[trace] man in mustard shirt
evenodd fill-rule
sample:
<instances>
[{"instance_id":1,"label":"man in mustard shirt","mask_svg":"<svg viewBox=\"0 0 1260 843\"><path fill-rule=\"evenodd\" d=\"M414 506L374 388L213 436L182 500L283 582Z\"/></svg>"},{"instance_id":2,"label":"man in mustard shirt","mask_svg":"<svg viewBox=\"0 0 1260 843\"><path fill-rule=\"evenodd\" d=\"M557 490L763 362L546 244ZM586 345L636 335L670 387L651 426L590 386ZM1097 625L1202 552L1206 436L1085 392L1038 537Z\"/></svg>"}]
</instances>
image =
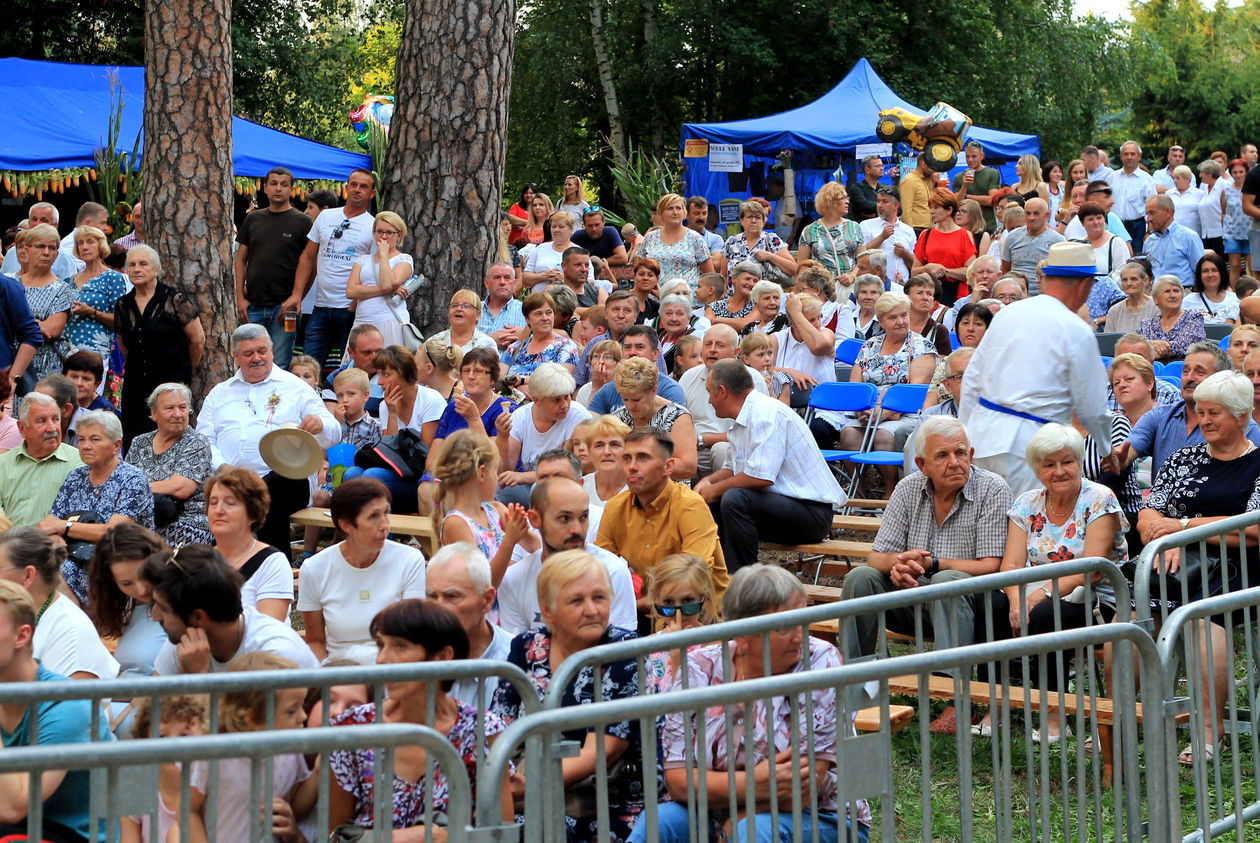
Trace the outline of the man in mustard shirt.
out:
<instances>
[{"instance_id":1,"label":"man in mustard shirt","mask_svg":"<svg viewBox=\"0 0 1260 843\"><path fill-rule=\"evenodd\" d=\"M923 230L931 226L931 221L928 200L939 183L938 175L927 165L927 156L921 155L917 160L917 165L900 183L900 195L902 203L902 221L911 226L917 235Z\"/></svg>"},{"instance_id":2,"label":"man in mustard shirt","mask_svg":"<svg viewBox=\"0 0 1260 843\"><path fill-rule=\"evenodd\" d=\"M672 440L658 428L638 428L627 435L622 457L628 488L607 502L596 541L597 545L627 560L633 571L645 580L653 567L666 556L679 553L694 554L708 563L719 596L725 589L729 580L715 522L708 506L701 496L686 486L670 480L674 465ZM648 611L650 601L645 592L638 597L639 611Z\"/></svg>"},{"instance_id":3,"label":"man in mustard shirt","mask_svg":"<svg viewBox=\"0 0 1260 843\"><path fill-rule=\"evenodd\" d=\"M60 411L56 400L42 393L31 392L21 400L18 410L18 425L24 441L22 445L0 455L0 509L14 526L36 525L46 516L65 478L70 471L82 464L78 450L62 442Z\"/></svg>"}]
</instances>

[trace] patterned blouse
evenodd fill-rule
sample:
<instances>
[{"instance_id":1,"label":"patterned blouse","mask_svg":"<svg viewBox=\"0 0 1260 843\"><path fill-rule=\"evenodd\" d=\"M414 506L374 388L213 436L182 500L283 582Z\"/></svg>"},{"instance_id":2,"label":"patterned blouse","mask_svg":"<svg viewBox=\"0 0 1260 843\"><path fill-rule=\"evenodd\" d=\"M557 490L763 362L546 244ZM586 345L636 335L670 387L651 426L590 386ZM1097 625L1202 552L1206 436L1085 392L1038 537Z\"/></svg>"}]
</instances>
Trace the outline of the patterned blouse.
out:
<instances>
[{"instance_id":1,"label":"patterned blouse","mask_svg":"<svg viewBox=\"0 0 1260 843\"><path fill-rule=\"evenodd\" d=\"M712 310L715 317L731 319L738 319L747 317L752 313L756 306L755 302L750 299L745 306L737 311L731 311L728 306L730 298L728 297L715 302L711 306Z\"/></svg>"},{"instance_id":2,"label":"patterned blouse","mask_svg":"<svg viewBox=\"0 0 1260 843\"><path fill-rule=\"evenodd\" d=\"M143 472L135 466L120 461L108 478L99 487L90 481L90 466L83 465L68 472L48 512L60 518L65 518L71 513L85 511L95 512L106 519L116 514L126 516L142 526L154 529L154 503L148 480ZM62 565L62 574L71 590L85 603L88 591L87 570L67 559Z\"/></svg>"},{"instance_id":3,"label":"patterned blouse","mask_svg":"<svg viewBox=\"0 0 1260 843\"><path fill-rule=\"evenodd\" d=\"M373 828L375 749L336 750L329 753L329 767L338 785L354 797L355 803L350 822L364 828ZM426 797L434 815L449 813L450 791L447 772L434 761L432 783L427 783L422 775L418 781L410 781L395 775L393 785L393 824L396 829L408 828L423 822L426 806ZM478 717L477 709L460 701L455 722L447 738L462 760L472 789L473 803L475 809L478 764L484 752L478 753L476 728ZM373 724L376 720L376 707L373 702L349 708L330 722L332 726ZM504 721L494 713L488 712L484 716L484 735L488 739L502 732L506 727Z\"/></svg>"},{"instance_id":4,"label":"patterned blouse","mask_svg":"<svg viewBox=\"0 0 1260 843\"><path fill-rule=\"evenodd\" d=\"M207 437L190 428L162 454L156 454L152 446L157 432L143 433L134 439L127 453L126 462L139 468L151 483L166 480L177 474L194 481L198 487L195 493L184 501L178 519L157 532L172 546L193 543L213 543L213 538L208 528L205 497L201 487L212 471L211 444Z\"/></svg>"},{"instance_id":5,"label":"patterned blouse","mask_svg":"<svg viewBox=\"0 0 1260 843\"><path fill-rule=\"evenodd\" d=\"M507 375L527 377L542 363L551 362L573 366L578 363L579 349L574 341L566 336L555 336L540 353L530 353L527 348L531 341L532 335L509 346L501 355L502 362L508 367Z\"/></svg>"},{"instance_id":6,"label":"patterned blouse","mask_svg":"<svg viewBox=\"0 0 1260 843\"><path fill-rule=\"evenodd\" d=\"M1027 491L1016 499L1009 513L1011 521L1027 533L1027 565L1032 566L1084 557L1087 528L1096 520L1107 515L1116 514L1120 521L1108 558L1119 566L1129 559L1125 534L1129 526L1127 519L1114 493L1110 488L1082 478L1082 486L1073 510L1063 525L1054 525L1047 516L1047 491L1043 488ZM1115 604L1115 595L1107 580L1099 580L1094 590L1101 601L1110 605Z\"/></svg>"},{"instance_id":7,"label":"patterned blouse","mask_svg":"<svg viewBox=\"0 0 1260 843\"><path fill-rule=\"evenodd\" d=\"M56 314L70 311L74 297L74 289L58 279L49 284L41 287L23 285L27 303L33 317L38 321L43 321ZM63 336L55 340L47 340L37 348L30 368L37 379L50 374L60 374L62 370L61 359L69 353L69 344L63 331Z\"/></svg>"},{"instance_id":8,"label":"patterned blouse","mask_svg":"<svg viewBox=\"0 0 1260 843\"><path fill-rule=\"evenodd\" d=\"M1171 330L1165 331L1162 326L1160 316L1155 316L1143 322L1139 332L1151 341L1161 340L1167 341L1171 347L1171 353L1167 359L1183 359L1189 346L1205 339L1204 314L1200 311L1183 309L1182 314Z\"/></svg>"},{"instance_id":9,"label":"patterned blouse","mask_svg":"<svg viewBox=\"0 0 1260 843\"><path fill-rule=\"evenodd\" d=\"M722 253L728 262L727 276L729 281L733 277L734 269L737 264L744 261L760 262L753 256L756 251L763 250L776 253L787 247L784 242L773 230L764 230L754 245L749 246L743 233L732 236L726 240Z\"/></svg>"},{"instance_id":10,"label":"patterned blouse","mask_svg":"<svg viewBox=\"0 0 1260 843\"><path fill-rule=\"evenodd\" d=\"M907 334L901 348L889 355L882 354L881 350L885 337L881 334L864 343L855 363L861 372L863 381L880 387L881 393L885 387L909 382L909 368L912 361L926 354L938 356L937 350L920 335L912 331Z\"/></svg>"},{"instance_id":11,"label":"patterned blouse","mask_svg":"<svg viewBox=\"0 0 1260 843\"><path fill-rule=\"evenodd\" d=\"M81 288L75 286L73 276L64 279L74 292L74 301L81 302L103 313L113 314L115 304L126 292L126 279L119 271L107 269L100 274L88 280ZM92 317L72 315L69 320L66 334L72 347L76 350L88 349L95 352L108 362L114 335L114 331Z\"/></svg>"},{"instance_id":12,"label":"patterned blouse","mask_svg":"<svg viewBox=\"0 0 1260 843\"><path fill-rule=\"evenodd\" d=\"M676 402L668 401L665 405L654 411L647 426L659 429L667 434L671 432L675 423L681 416L691 414L687 407ZM633 429L636 425L628 410L623 405L615 414L622 422Z\"/></svg>"},{"instance_id":13,"label":"patterned blouse","mask_svg":"<svg viewBox=\"0 0 1260 843\"><path fill-rule=\"evenodd\" d=\"M1241 201L1242 191L1231 184L1226 184L1225 189L1226 204L1223 225L1223 237L1238 240L1244 240L1248 239L1251 223L1250 218L1243 213Z\"/></svg>"},{"instance_id":14,"label":"patterned blouse","mask_svg":"<svg viewBox=\"0 0 1260 843\"><path fill-rule=\"evenodd\" d=\"M476 522L473 518L461 511L452 509L447 512L446 517L456 516L465 522L473 535L479 550L489 559L494 559L500 548L504 534L499 513L490 502L482 502L481 507L490 527L485 527Z\"/></svg>"},{"instance_id":15,"label":"patterned blouse","mask_svg":"<svg viewBox=\"0 0 1260 843\"><path fill-rule=\"evenodd\" d=\"M660 278L662 282L678 278L686 279L693 290L697 285L700 274L700 264L711 259L711 253L702 236L689 228L684 228L684 237L676 243L667 244L662 241L660 228L650 231L644 236L638 252L640 257L649 257L659 262L661 269Z\"/></svg>"},{"instance_id":16,"label":"patterned blouse","mask_svg":"<svg viewBox=\"0 0 1260 843\"><path fill-rule=\"evenodd\" d=\"M638 721L624 721L604 725L601 733L627 741L629 745L621 757L621 773L609 781L610 834L621 840L627 839L643 806L642 763ZM508 661L526 671L541 700L545 699L550 689L552 674L550 659L551 632L547 627L541 626L520 634L512 640ZM626 699L638 696L639 692L635 659L625 659L605 665L600 695L603 700ZM515 687L506 681L501 681L490 709L509 723L525 715L522 701ZM593 703L595 699L593 667L585 667L578 675L572 686L563 690L562 706L567 707ZM598 837L598 826L594 818L565 817L570 839L588 840ZM611 625L596 646L636 638L635 632ZM564 732L564 739L582 743L590 730L581 728Z\"/></svg>"},{"instance_id":17,"label":"patterned blouse","mask_svg":"<svg viewBox=\"0 0 1260 843\"><path fill-rule=\"evenodd\" d=\"M809 246L811 258L816 259L834 274L850 273L856 268L856 257L865 240L857 222L843 218L840 223L834 226L826 226L820 219L805 227L799 239L799 245Z\"/></svg>"}]
</instances>

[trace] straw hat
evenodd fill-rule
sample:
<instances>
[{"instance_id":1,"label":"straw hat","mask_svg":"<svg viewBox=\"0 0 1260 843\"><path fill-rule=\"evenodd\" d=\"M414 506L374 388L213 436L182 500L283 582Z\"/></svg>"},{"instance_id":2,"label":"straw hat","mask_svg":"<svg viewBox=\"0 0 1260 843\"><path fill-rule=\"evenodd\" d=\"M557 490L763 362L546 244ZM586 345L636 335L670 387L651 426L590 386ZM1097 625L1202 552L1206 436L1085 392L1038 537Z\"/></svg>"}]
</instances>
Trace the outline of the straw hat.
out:
<instances>
[{"instance_id":1,"label":"straw hat","mask_svg":"<svg viewBox=\"0 0 1260 843\"><path fill-rule=\"evenodd\" d=\"M293 480L304 479L319 471L324 461L324 452L313 434L299 428L296 424L289 423L280 426L264 435L259 444L259 453L268 467L282 476Z\"/></svg>"}]
</instances>

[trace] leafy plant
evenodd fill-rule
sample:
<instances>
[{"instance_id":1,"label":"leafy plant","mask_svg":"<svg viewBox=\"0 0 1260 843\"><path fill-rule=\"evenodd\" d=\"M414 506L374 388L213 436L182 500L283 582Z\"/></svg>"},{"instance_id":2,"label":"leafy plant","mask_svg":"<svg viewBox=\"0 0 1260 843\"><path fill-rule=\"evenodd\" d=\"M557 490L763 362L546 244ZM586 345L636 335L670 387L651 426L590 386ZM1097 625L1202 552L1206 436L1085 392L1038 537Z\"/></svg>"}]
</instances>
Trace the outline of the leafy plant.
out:
<instances>
[{"instance_id":1,"label":"leafy plant","mask_svg":"<svg viewBox=\"0 0 1260 843\"><path fill-rule=\"evenodd\" d=\"M378 209L384 208L384 192L389 173L389 137L388 130L374 121L367 121L367 150L371 158L376 187L376 201Z\"/></svg>"},{"instance_id":2,"label":"leafy plant","mask_svg":"<svg viewBox=\"0 0 1260 843\"><path fill-rule=\"evenodd\" d=\"M629 139L626 158L621 160L611 153L607 157L607 163L615 186L623 201L624 221L631 221L643 232L650 226L656 203L666 193L677 192L680 188L680 168L677 158L656 154Z\"/></svg>"},{"instance_id":3,"label":"leafy plant","mask_svg":"<svg viewBox=\"0 0 1260 843\"><path fill-rule=\"evenodd\" d=\"M89 189L94 199L109 211L109 223L116 234L120 234L125 222L125 216L131 209L140 193L141 181L139 158L141 139L138 131L130 153L118 151L124 106L122 85L116 74L111 70L109 77L111 93L113 98L104 145L94 151L96 178L95 183L89 182ZM126 204L126 208L120 207L120 201Z\"/></svg>"}]
</instances>

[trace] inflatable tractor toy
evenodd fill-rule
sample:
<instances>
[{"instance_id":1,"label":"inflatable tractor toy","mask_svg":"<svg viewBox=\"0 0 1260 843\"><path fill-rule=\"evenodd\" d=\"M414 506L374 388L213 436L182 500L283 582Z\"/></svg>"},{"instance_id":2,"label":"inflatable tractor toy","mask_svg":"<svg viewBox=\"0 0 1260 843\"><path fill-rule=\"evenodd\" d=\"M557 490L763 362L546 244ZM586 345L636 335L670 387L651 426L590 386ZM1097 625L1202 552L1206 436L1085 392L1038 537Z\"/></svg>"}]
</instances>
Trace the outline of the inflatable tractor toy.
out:
<instances>
[{"instance_id":1,"label":"inflatable tractor toy","mask_svg":"<svg viewBox=\"0 0 1260 843\"><path fill-rule=\"evenodd\" d=\"M880 141L888 143L904 143L926 156L930 169L939 172L947 172L955 166L957 155L962 149L971 125L971 119L946 103L937 103L924 115L899 107L881 110L878 115L876 134Z\"/></svg>"}]
</instances>

